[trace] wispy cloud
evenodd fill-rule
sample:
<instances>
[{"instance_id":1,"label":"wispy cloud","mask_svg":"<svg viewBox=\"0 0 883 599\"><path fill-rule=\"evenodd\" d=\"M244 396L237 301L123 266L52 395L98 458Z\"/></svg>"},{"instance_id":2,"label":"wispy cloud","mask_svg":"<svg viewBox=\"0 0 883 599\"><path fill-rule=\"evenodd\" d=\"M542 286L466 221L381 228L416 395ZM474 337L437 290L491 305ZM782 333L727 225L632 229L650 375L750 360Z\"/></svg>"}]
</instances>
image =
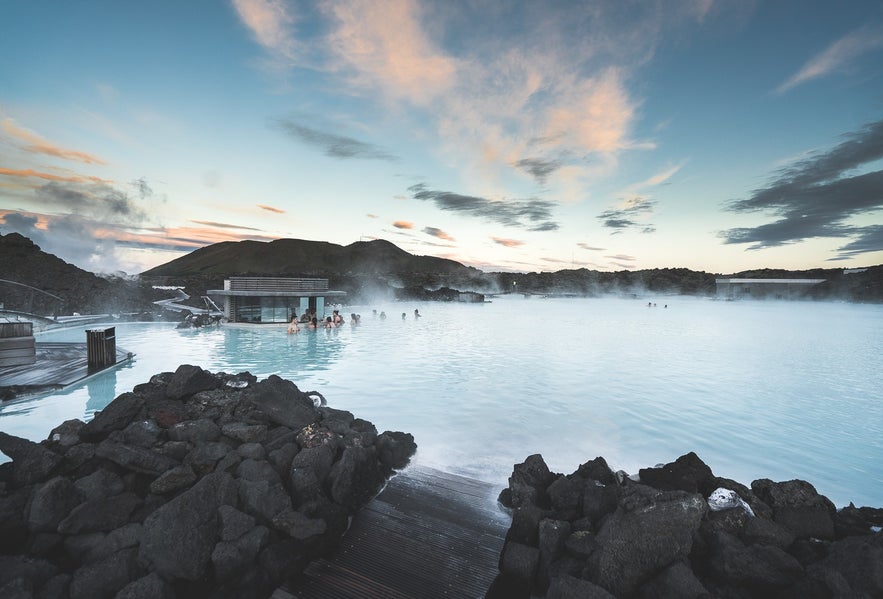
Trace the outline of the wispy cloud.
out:
<instances>
[{"instance_id":1,"label":"wispy cloud","mask_svg":"<svg viewBox=\"0 0 883 599\"><path fill-rule=\"evenodd\" d=\"M656 230L654 225L648 221L648 217L654 212L657 201L644 194L655 187L667 184L673 176L681 170L686 163L686 161L667 167L644 180L629 185L619 193L625 199L617 206L601 213L598 217L605 227L612 229L616 233L631 229L637 230L643 233L652 233Z\"/></svg>"},{"instance_id":2,"label":"wispy cloud","mask_svg":"<svg viewBox=\"0 0 883 599\"><path fill-rule=\"evenodd\" d=\"M333 22L333 30L329 38L337 68L349 78L350 84L357 88L371 90L380 89L388 97L400 98L416 105L426 105L452 90L459 62L441 50L431 39L423 25L424 20L423 7L414 0L391 0L383 3L382 9L372 2L345 0L324 4L326 12Z\"/></svg>"},{"instance_id":3,"label":"wispy cloud","mask_svg":"<svg viewBox=\"0 0 883 599\"><path fill-rule=\"evenodd\" d=\"M210 227L214 227L226 229L233 229L253 231L261 231L262 229L226 223L222 223L213 221L192 220L193 223Z\"/></svg>"},{"instance_id":4,"label":"wispy cloud","mask_svg":"<svg viewBox=\"0 0 883 599\"><path fill-rule=\"evenodd\" d=\"M524 241L508 238L504 238L492 236L491 239L494 243L510 248L517 247L524 245Z\"/></svg>"},{"instance_id":5,"label":"wispy cloud","mask_svg":"<svg viewBox=\"0 0 883 599\"><path fill-rule=\"evenodd\" d=\"M114 222L139 223L146 219L147 214L134 198L127 193L105 184L83 184L53 181L42 186L35 190L37 199L46 207L53 207L87 217Z\"/></svg>"},{"instance_id":6,"label":"wispy cloud","mask_svg":"<svg viewBox=\"0 0 883 599\"><path fill-rule=\"evenodd\" d=\"M549 160L537 158L523 158L514 163L515 167L526 172L536 180L540 185L545 185L550 175L562 167L561 161L557 160Z\"/></svg>"},{"instance_id":7,"label":"wispy cloud","mask_svg":"<svg viewBox=\"0 0 883 599\"><path fill-rule=\"evenodd\" d=\"M0 167L0 175L12 177L35 178L53 181L70 182L112 183L112 181L93 176L71 175L66 176L37 171L30 169L10 169Z\"/></svg>"},{"instance_id":8,"label":"wispy cloud","mask_svg":"<svg viewBox=\"0 0 883 599\"><path fill-rule=\"evenodd\" d=\"M6 118L0 124L8 135L25 144L22 149L28 152L47 155L88 164L96 164L105 165L105 161L95 155L80 151L64 148L43 138L37 134L16 124L12 119Z\"/></svg>"},{"instance_id":9,"label":"wispy cloud","mask_svg":"<svg viewBox=\"0 0 883 599\"><path fill-rule=\"evenodd\" d=\"M381 6L362 0L338 0L321 3L316 11L300 5L297 16L282 0L233 0L238 16L264 49L323 74L345 94L371 100L393 118L407 110L422 111L414 121L427 120L440 140L435 149L466 176L468 185L487 187L513 168L529 174L558 201L579 199L586 183L612 173L622 152L655 147L652 141L634 139L634 128L641 101L628 87L635 71L649 61L666 34L721 13L711 0L675 4L661 11L655 2L632 4L628 20L614 2L575 7L567 3L473 3L453 9L448 3L389 0ZM332 148L329 155L389 159L391 152L372 146L352 154L346 142L338 153L336 140L310 126L296 124L292 133L304 142Z\"/></svg>"},{"instance_id":10,"label":"wispy cloud","mask_svg":"<svg viewBox=\"0 0 883 599\"><path fill-rule=\"evenodd\" d=\"M423 229L423 233L443 240L450 241L456 241L455 238L450 235L442 230L438 228L432 227L426 227Z\"/></svg>"},{"instance_id":11,"label":"wispy cloud","mask_svg":"<svg viewBox=\"0 0 883 599\"><path fill-rule=\"evenodd\" d=\"M634 261L637 259L633 256L622 254L618 254L614 255L607 255L603 257L619 261Z\"/></svg>"},{"instance_id":12,"label":"wispy cloud","mask_svg":"<svg viewBox=\"0 0 883 599\"><path fill-rule=\"evenodd\" d=\"M289 4L283 0L232 0L232 4L239 18L249 31L257 43L265 49L274 61L287 65L294 64L297 55L298 45L294 32L295 19Z\"/></svg>"},{"instance_id":13,"label":"wispy cloud","mask_svg":"<svg viewBox=\"0 0 883 599\"><path fill-rule=\"evenodd\" d=\"M365 159L394 161L398 158L382 147L349 137L314 129L288 119L280 119L275 122L279 129L301 142L321 149L329 157L344 159Z\"/></svg>"},{"instance_id":14,"label":"wispy cloud","mask_svg":"<svg viewBox=\"0 0 883 599\"><path fill-rule=\"evenodd\" d=\"M856 231L857 235L854 240L842 246L837 249L838 255L830 260L845 260L866 253L883 250L883 225L873 225L860 228Z\"/></svg>"},{"instance_id":15,"label":"wispy cloud","mask_svg":"<svg viewBox=\"0 0 883 599\"><path fill-rule=\"evenodd\" d=\"M286 213L286 210L279 208L267 205L261 204L257 204L257 207L263 210L278 214L282 214Z\"/></svg>"},{"instance_id":16,"label":"wispy cloud","mask_svg":"<svg viewBox=\"0 0 883 599\"><path fill-rule=\"evenodd\" d=\"M552 210L554 203L536 198L508 200L491 200L487 198L463 195L451 192L428 190L425 184L418 184L408 188L412 193L414 199L433 202L439 209L457 212L510 227L519 227L534 231L549 231L558 229L560 225L552 220Z\"/></svg>"},{"instance_id":17,"label":"wispy cloud","mask_svg":"<svg viewBox=\"0 0 883 599\"><path fill-rule=\"evenodd\" d=\"M394 228L408 230L413 229L414 225L412 222L400 220L398 220L392 223Z\"/></svg>"},{"instance_id":18,"label":"wispy cloud","mask_svg":"<svg viewBox=\"0 0 883 599\"><path fill-rule=\"evenodd\" d=\"M771 212L778 220L754 227L736 228L723 231L718 235L728 244L751 244L748 249L755 250L783 245L811 238L849 238L853 240L839 249L839 257L849 257L868 252L883 250L877 226L860 226L849 223L850 218L883 210L883 171L855 172L883 158L883 120L868 125L860 131L845 136L845 140L829 151L813 155L779 171L776 178L766 187L755 190L749 198L731 202L726 206L727 210L738 213L757 212Z\"/></svg>"},{"instance_id":19,"label":"wispy cloud","mask_svg":"<svg viewBox=\"0 0 883 599\"><path fill-rule=\"evenodd\" d=\"M576 245L582 249L592 251L603 251L607 248L598 247L590 245L582 242L578 242Z\"/></svg>"},{"instance_id":20,"label":"wispy cloud","mask_svg":"<svg viewBox=\"0 0 883 599\"><path fill-rule=\"evenodd\" d=\"M883 47L883 26L877 24L872 26L866 25L837 40L820 53L814 56L797 72L790 77L776 89L776 93L782 94L799 85L812 80L828 76L849 67L852 62L867 53Z\"/></svg>"},{"instance_id":21,"label":"wispy cloud","mask_svg":"<svg viewBox=\"0 0 883 599\"><path fill-rule=\"evenodd\" d=\"M625 201L623 207L610 209L603 212L597 217L605 227L612 229L617 233L629 229L636 229L643 233L652 233L656 231L654 226L639 219L644 215L653 211L656 201L637 196Z\"/></svg>"}]
</instances>

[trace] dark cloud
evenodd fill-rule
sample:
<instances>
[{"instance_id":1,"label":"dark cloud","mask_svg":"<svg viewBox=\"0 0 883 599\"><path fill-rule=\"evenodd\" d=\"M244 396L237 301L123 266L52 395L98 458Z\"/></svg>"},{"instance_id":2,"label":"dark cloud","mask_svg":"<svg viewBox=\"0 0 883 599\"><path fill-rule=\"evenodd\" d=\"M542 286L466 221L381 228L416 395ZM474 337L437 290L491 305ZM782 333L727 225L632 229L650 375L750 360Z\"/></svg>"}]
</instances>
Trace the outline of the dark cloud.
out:
<instances>
[{"instance_id":1,"label":"dark cloud","mask_svg":"<svg viewBox=\"0 0 883 599\"><path fill-rule=\"evenodd\" d=\"M282 130L299 141L312 146L322 149L327 156L344 159L362 159L394 161L398 158L381 147L351 138L317 130L286 119L278 119L277 126Z\"/></svg>"},{"instance_id":2,"label":"dark cloud","mask_svg":"<svg viewBox=\"0 0 883 599\"><path fill-rule=\"evenodd\" d=\"M129 222L133 224L140 223L146 219L146 213L128 194L105 184L95 184L64 182L51 182L36 189L35 193L38 199L47 205L75 212L82 216L99 220L106 219L116 222Z\"/></svg>"},{"instance_id":3,"label":"dark cloud","mask_svg":"<svg viewBox=\"0 0 883 599\"><path fill-rule=\"evenodd\" d=\"M585 250L596 251L603 251L607 248L603 248L591 246L585 243L580 242L576 244L578 245L577 246Z\"/></svg>"},{"instance_id":4,"label":"dark cloud","mask_svg":"<svg viewBox=\"0 0 883 599\"><path fill-rule=\"evenodd\" d=\"M418 184L407 188L412 192L414 199L434 202L439 209L460 212L509 227L518 227L533 231L551 231L559 229L559 225L552 220L552 209L555 203L535 198L523 200L496 201L480 197L463 195L451 192L428 190L424 184Z\"/></svg>"},{"instance_id":5,"label":"dark cloud","mask_svg":"<svg viewBox=\"0 0 883 599\"><path fill-rule=\"evenodd\" d=\"M879 251L883 251L883 225L873 225L860 228L857 236L854 240L838 248L838 256L830 260L845 260L864 253Z\"/></svg>"},{"instance_id":6,"label":"dark cloud","mask_svg":"<svg viewBox=\"0 0 883 599\"><path fill-rule=\"evenodd\" d=\"M456 241L452 236L440 229L435 227L424 227L423 232L428 235L444 240L449 241Z\"/></svg>"},{"instance_id":7,"label":"dark cloud","mask_svg":"<svg viewBox=\"0 0 883 599\"><path fill-rule=\"evenodd\" d=\"M597 218L602 221L603 226L614 230L615 234L627 229L638 229L643 233L651 233L655 232L655 227L642 222L636 219L641 215L652 212L656 202L645 198L636 197L629 201L625 208L611 209L602 212Z\"/></svg>"},{"instance_id":8,"label":"dark cloud","mask_svg":"<svg viewBox=\"0 0 883 599\"><path fill-rule=\"evenodd\" d=\"M562 163L556 160L547 160L536 158L525 158L513 163L515 167L526 172L534 178L540 185L545 185L549 176L561 167Z\"/></svg>"},{"instance_id":9,"label":"dark cloud","mask_svg":"<svg viewBox=\"0 0 883 599\"><path fill-rule=\"evenodd\" d=\"M728 244L747 243L752 250L778 246L813 238L854 238L851 242L838 249L838 257L843 259L864 253L883 249L878 226L857 227L846 224L849 218L883 209L883 170L857 173L862 167L883 158L883 120L865 126L862 130L845 136L844 141L826 153L816 154L778 172L776 178L766 187L754 191L749 198L731 202L726 208L730 211L740 213L764 211L778 217L776 221L749 228L735 228L723 231L718 235Z\"/></svg>"},{"instance_id":10,"label":"dark cloud","mask_svg":"<svg viewBox=\"0 0 883 599\"><path fill-rule=\"evenodd\" d=\"M44 251L87 270L102 272L117 270L114 262L108 263L113 258L115 241L96 235L100 225L78 215L54 216L38 228L36 217L17 213L7 213L4 217L4 229L17 232L29 238Z\"/></svg>"}]
</instances>

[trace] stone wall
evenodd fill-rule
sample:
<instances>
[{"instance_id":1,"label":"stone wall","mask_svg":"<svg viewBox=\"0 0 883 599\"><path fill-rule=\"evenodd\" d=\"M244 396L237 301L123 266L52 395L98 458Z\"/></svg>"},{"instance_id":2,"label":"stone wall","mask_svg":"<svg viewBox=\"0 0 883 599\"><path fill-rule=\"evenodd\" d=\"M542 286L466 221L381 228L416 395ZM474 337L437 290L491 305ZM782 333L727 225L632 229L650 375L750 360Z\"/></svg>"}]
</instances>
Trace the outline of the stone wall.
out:
<instances>
[{"instance_id":1,"label":"stone wall","mask_svg":"<svg viewBox=\"0 0 883 599\"><path fill-rule=\"evenodd\" d=\"M417 449L410 433L378 432L373 425L348 412L327 407L320 394L301 392L294 383L274 376L258 382L252 374L215 374L184 364L173 373L161 373L114 400L88 423L73 419L60 425L40 444L0 432L0 449L13 460L0 466L0 597L71 598L266 597L313 559L334 550L351 516L377 493L394 470L404 467Z\"/></svg>"}]
</instances>

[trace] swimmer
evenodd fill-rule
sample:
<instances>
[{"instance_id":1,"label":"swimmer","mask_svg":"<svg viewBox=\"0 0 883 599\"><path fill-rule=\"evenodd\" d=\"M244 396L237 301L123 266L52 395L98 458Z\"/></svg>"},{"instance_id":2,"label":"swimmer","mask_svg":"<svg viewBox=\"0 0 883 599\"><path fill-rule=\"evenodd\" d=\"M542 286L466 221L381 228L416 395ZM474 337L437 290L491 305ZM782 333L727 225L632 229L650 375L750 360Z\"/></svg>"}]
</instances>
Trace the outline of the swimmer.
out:
<instances>
[{"instance_id":1,"label":"swimmer","mask_svg":"<svg viewBox=\"0 0 883 599\"><path fill-rule=\"evenodd\" d=\"M386 319L386 315L384 311L381 311L380 316L381 320L385 320Z\"/></svg>"},{"instance_id":2,"label":"swimmer","mask_svg":"<svg viewBox=\"0 0 883 599\"><path fill-rule=\"evenodd\" d=\"M406 313L403 312L402 315L402 319L403 321L406 320Z\"/></svg>"},{"instance_id":3,"label":"swimmer","mask_svg":"<svg viewBox=\"0 0 883 599\"><path fill-rule=\"evenodd\" d=\"M293 311L291 320L287 328L287 333L292 334L290 333L295 333L299 332L298 319L295 313Z\"/></svg>"},{"instance_id":4,"label":"swimmer","mask_svg":"<svg viewBox=\"0 0 883 599\"><path fill-rule=\"evenodd\" d=\"M414 315L415 319L417 319L421 317L421 315L419 313L418 309L415 309L414 311Z\"/></svg>"}]
</instances>

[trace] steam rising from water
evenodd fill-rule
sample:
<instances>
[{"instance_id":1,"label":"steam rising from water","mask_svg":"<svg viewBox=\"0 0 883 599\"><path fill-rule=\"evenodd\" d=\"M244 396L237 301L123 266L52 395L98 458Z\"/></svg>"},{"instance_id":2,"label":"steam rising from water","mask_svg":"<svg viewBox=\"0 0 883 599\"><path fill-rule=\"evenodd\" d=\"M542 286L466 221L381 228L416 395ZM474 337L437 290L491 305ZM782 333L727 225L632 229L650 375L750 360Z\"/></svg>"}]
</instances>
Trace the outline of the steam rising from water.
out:
<instances>
[{"instance_id":1,"label":"steam rising from water","mask_svg":"<svg viewBox=\"0 0 883 599\"><path fill-rule=\"evenodd\" d=\"M40 399L0 407L0 429L39 441L64 419L89 417L114 397L159 373L189 362L212 371L250 371L261 379L274 373L294 381L302 390L319 390L333 406L374 422L379 429L413 432L419 447L415 461L505 485L513 465L533 453L542 453L553 470L570 473L581 463L600 455L630 474L694 450L719 475L748 484L756 478L806 479L837 504L883 505L883 378L878 361L883 351L883 306L795 302L727 302L678 297L645 296L640 299L496 299L490 304L392 303L344 307L343 311L362 314L361 326L286 335L284 326L243 327L225 326L214 330L176 331L171 324L117 325L117 344L137 354L133 365L103 374L78 389ZM68 333L70 340L82 341L82 331ZM372 315L386 311L386 321ZM412 317L416 307L424 317Z\"/></svg>"}]
</instances>

